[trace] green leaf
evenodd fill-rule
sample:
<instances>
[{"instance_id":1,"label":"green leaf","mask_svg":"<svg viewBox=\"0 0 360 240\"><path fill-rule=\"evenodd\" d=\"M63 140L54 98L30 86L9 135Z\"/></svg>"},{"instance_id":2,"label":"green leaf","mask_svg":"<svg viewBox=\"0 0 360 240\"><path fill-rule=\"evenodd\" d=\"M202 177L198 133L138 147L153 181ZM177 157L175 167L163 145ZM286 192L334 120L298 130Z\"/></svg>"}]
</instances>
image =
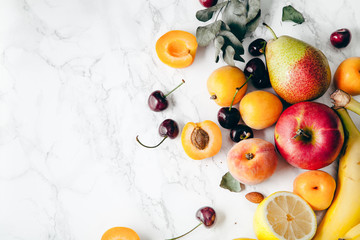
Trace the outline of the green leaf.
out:
<instances>
[{"instance_id":1,"label":"green leaf","mask_svg":"<svg viewBox=\"0 0 360 240\"><path fill-rule=\"evenodd\" d=\"M235 66L234 58L235 54L235 50L231 45L227 45L229 46L226 46L225 51L223 51L223 58L226 63L231 66Z\"/></svg>"},{"instance_id":2,"label":"green leaf","mask_svg":"<svg viewBox=\"0 0 360 240\"><path fill-rule=\"evenodd\" d=\"M230 44L237 50L238 54L244 54L244 49L242 44L239 40L232 32L223 30L224 31L220 31L219 34L220 35L224 37L225 37L226 40L229 41L229 45Z\"/></svg>"},{"instance_id":3,"label":"green leaf","mask_svg":"<svg viewBox=\"0 0 360 240\"><path fill-rule=\"evenodd\" d=\"M243 187L243 184L242 184L234 178L232 176L230 173L231 172L227 172L222 178L220 185L221 188L227 189L232 192L238 192L242 191Z\"/></svg>"},{"instance_id":4,"label":"green leaf","mask_svg":"<svg viewBox=\"0 0 360 240\"><path fill-rule=\"evenodd\" d=\"M217 21L205 26L201 26L197 28L196 33L196 38L199 46L206 46L213 40L214 40L217 34L220 30L222 23L220 22L223 22L219 20Z\"/></svg>"},{"instance_id":5,"label":"green leaf","mask_svg":"<svg viewBox=\"0 0 360 240\"><path fill-rule=\"evenodd\" d=\"M220 9L228 3L226 2L222 2L217 4L216 5L206 9L200 10L196 12L196 18L200 21L205 22L211 19L213 15L216 11Z\"/></svg>"},{"instance_id":6,"label":"green leaf","mask_svg":"<svg viewBox=\"0 0 360 240\"><path fill-rule=\"evenodd\" d=\"M214 43L215 51L215 62L217 63L219 60L219 55L225 42L224 37L220 36L217 36L215 39Z\"/></svg>"},{"instance_id":7,"label":"green leaf","mask_svg":"<svg viewBox=\"0 0 360 240\"><path fill-rule=\"evenodd\" d=\"M228 25L233 33L237 38L242 40L244 38L246 31L246 26L247 20L246 15L247 11L245 5L237 0L231 0L224 10L222 16L223 21Z\"/></svg>"},{"instance_id":8,"label":"green leaf","mask_svg":"<svg viewBox=\"0 0 360 240\"><path fill-rule=\"evenodd\" d=\"M258 26L260 21L261 11L260 9L256 17L249 22L248 22L246 26L247 30L247 33L251 33L255 31Z\"/></svg>"},{"instance_id":9,"label":"green leaf","mask_svg":"<svg viewBox=\"0 0 360 240\"><path fill-rule=\"evenodd\" d=\"M260 0L249 0L248 3L247 21L247 23L251 22L255 17L257 17L258 14L260 10Z\"/></svg>"},{"instance_id":10,"label":"green leaf","mask_svg":"<svg viewBox=\"0 0 360 240\"><path fill-rule=\"evenodd\" d=\"M282 21L292 21L299 24L303 23L305 20L303 16L303 15L290 5L283 7L282 16Z\"/></svg>"}]
</instances>

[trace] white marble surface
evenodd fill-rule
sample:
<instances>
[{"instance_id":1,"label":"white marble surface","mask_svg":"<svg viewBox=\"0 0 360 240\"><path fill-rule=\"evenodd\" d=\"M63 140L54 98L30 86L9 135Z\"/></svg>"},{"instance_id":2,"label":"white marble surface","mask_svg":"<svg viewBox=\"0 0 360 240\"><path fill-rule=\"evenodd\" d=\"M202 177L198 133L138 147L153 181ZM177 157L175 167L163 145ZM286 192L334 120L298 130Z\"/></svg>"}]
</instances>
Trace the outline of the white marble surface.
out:
<instances>
[{"instance_id":1,"label":"white marble surface","mask_svg":"<svg viewBox=\"0 0 360 240\"><path fill-rule=\"evenodd\" d=\"M202 240L233 239L237 237L255 237L252 228L252 219L256 206L243 198L247 192L255 190L267 195L277 190L292 190L292 181L301 170L291 167L281 159L275 174L267 181L256 186L247 186L242 193L232 193L219 187L221 176L227 172L226 154L233 144L228 137L228 131L223 129L223 146L221 152L213 158L200 161L193 161L184 154L179 137L173 140L167 140L156 150L143 149L134 141L137 133L145 143L156 143L160 138L157 133L158 125L166 118L176 119L181 129L187 121L216 120L218 106L210 100L206 87L206 81L211 72L225 63L213 63L213 47L199 48L193 65L184 69L173 69L160 62L154 48L156 40L168 30L179 29L193 33L201 23L196 20L195 12L202 8L198 1L158 0L0 0L0 240L99 240L106 229L116 226L127 226L135 230L142 240L159 240L183 233L197 224L194 215L197 209L205 205L214 206L219 220L211 230L201 227L183 239ZM270 1L262 0L262 20L271 25L278 35L286 34L303 40L321 49L328 58L333 73L343 59L360 55L359 41L360 37L360 2L355 0L335 1ZM170 107L162 113L151 112L147 105L147 97L153 91L159 89L166 92L180 82L183 77L187 82L170 97ZM352 33L352 43L340 51L330 46L329 37L334 30L348 27ZM301 25L281 21L282 7L290 3L305 15L306 22ZM270 40L271 34L261 25L253 35L244 40L245 48L254 39L260 37ZM265 131L255 131L256 136L273 142L273 126ZM324 96L316 101L330 105L329 94L334 90L333 85ZM324 169L332 174L336 173L336 163ZM356 123L360 128L360 118L356 117ZM237 63L243 69L244 63ZM246 60L251 58L246 52Z\"/></svg>"}]
</instances>

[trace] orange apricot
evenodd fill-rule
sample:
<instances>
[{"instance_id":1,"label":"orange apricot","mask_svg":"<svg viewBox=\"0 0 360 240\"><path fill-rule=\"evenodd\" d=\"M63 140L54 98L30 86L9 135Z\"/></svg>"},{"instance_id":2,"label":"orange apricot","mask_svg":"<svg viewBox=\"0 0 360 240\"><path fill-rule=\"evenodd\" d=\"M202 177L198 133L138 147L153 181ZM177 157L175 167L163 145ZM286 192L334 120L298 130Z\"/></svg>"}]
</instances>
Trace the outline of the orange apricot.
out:
<instances>
[{"instance_id":1,"label":"orange apricot","mask_svg":"<svg viewBox=\"0 0 360 240\"><path fill-rule=\"evenodd\" d=\"M184 149L186 154L191 158L195 160L199 160L214 156L220 151L222 143L222 136L221 131L218 125L213 122L208 120L198 123L189 122L184 126L181 137L182 145Z\"/></svg>"},{"instance_id":2,"label":"orange apricot","mask_svg":"<svg viewBox=\"0 0 360 240\"><path fill-rule=\"evenodd\" d=\"M238 103L246 93L247 87L246 78L242 70L236 67L230 66L224 66L217 69L212 73L208 79L207 84L208 91L212 98L219 106L226 107L230 106L236 91L236 88L242 87L237 93L233 103L234 104Z\"/></svg>"},{"instance_id":3,"label":"orange apricot","mask_svg":"<svg viewBox=\"0 0 360 240\"><path fill-rule=\"evenodd\" d=\"M240 103L239 108L240 114L245 124L254 129L260 130L269 127L275 123L278 119L283 109L283 105L279 98L275 95L269 92L258 90L260 91L254 91L247 94L243 97Z\"/></svg>"},{"instance_id":4,"label":"orange apricot","mask_svg":"<svg viewBox=\"0 0 360 240\"><path fill-rule=\"evenodd\" d=\"M102 240L140 240L140 238L137 233L133 230L129 228L125 227L114 227L112 228L111 228L104 233L101 239Z\"/></svg>"},{"instance_id":5,"label":"orange apricot","mask_svg":"<svg viewBox=\"0 0 360 240\"><path fill-rule=\"evenodd\" d=\"M156 51L159 58L162 62L174 68L183 68L188 66L192 64L195 57L198 44L197 43L196 37L192 34L188 32L180 30L173 30L166 33L159 38L156 43Z\"/></svg>"}]
</instances>

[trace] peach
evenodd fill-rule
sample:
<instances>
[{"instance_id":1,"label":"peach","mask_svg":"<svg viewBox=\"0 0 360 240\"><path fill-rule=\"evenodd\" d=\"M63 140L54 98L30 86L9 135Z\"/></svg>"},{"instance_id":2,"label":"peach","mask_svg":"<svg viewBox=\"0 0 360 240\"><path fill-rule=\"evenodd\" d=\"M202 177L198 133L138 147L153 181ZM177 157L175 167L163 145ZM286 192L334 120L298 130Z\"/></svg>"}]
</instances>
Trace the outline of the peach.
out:
<instances>
[{"instance_id":1,"label":"peach","mask_svg":"<svg viewBox=\"0 0 360 240\"><path fill-rule=\"evenodd\" d=\"M334 75L334 83L336 87L337 88L342 90L354 96L360 94L360 57L352 57L343 61L338 67Z\"/></svg>"},{"instance_id":2,"label":"peach","mask_svg":"<svg viewBox=\"0 0 360 240\"><path fill-rule=\"evenodd\" d=\"M279 98L273 94L269 92L258 90L260 91L254 91L249 93L244 96L240 103L239 108L240 113L243 120L245 124L254 129L260 130L269 127L275 123L278 119L283 109L283 105Z\"/></svg>"},{"instance_id":3,"label":"peach","mask_svg":"<svg viewBox=\"0 0 360 240\"><path fill-rule=\"evenodd\" d=\"M188 122L184 127L182 131L181 139L182 145L186 154L191 158L195 160L201 160L216 155L220 151L222 144L222 136L221 131L218 125L213 122L209 120L198 123Z\"/></svg>"},{"instance_id":4,"label":"peach","mask_svg":"<svg viewBox=\"0 0 360 240\"><path fill-rule=\"evenodd\" d=\"M333 199L336 186L336 183L333 177L329 174L323 171L319 170L313 170L302 173L296 177L293 183L293 192L301 197L308 202L311 207L315 210L322 210L327 209L330 205Z\"/></svg>"},{"instance_id":5,"label":"peach","mask_svg":"<svg viewBox=\"0 0 360 240\"><path fill-rule=\"evenodd\" d=\"M224 66L215 70L209 77L207 81L207 85L208 91L212 98L219 106L226 107L230 106L236 91L236 88L242 87L238 92L235 97L233 104L238 103L246 93L247 87L246 78L242 70L236 67L230 66Z\"/></svg>"},{"instance_id":6,"label":"peach","mask_svg":"<svg viewBox=\"0 0 360 240\"><path fill-rule=\"evenodd\" d=\"M179 30L174 30L166 33L157 40L156 45L156 51L159 58L162 62L174 68L184 68L192 64L194 60L196 53L198 44L197 43L196 37L192 34L188 32Z\"/></svg>"},{"instance_id":7,"label":"peach","mask_svg":"<svg viewBox=\"0 0 360 240\"><path fill-rule=\"evenodd\" d=\"M274 145L271 143L265 140L257 138L253 138L244 140L238 143L231 148L227 155L227 162L229 171L232 176L239 181L245 184L252 185L260 183L264 181L270 177L275 171L277 164L278 160Z\"/></svg>"}]
</instances>

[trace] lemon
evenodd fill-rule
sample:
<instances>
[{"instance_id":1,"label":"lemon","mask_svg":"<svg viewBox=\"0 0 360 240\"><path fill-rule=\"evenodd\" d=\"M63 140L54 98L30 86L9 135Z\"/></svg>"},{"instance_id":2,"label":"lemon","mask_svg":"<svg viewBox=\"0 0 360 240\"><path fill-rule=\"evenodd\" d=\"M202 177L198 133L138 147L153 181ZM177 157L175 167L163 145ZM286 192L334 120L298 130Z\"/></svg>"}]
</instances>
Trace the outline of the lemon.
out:
<instances>
[{"instance_id":1,"label":"lemon","mask_svg":"<svg viewBox=\"0 0 360 240\"><path fill-rule=\"evenodd\" d=\"M284 191L274 193L269 196L260 203L256 210L254 218L254 230L258 240L273 240L277 239L286 240L310 240L315 234L317 226L315 213L307 202L297 195L293 193Z\"/></svg>"}]
</instances>

